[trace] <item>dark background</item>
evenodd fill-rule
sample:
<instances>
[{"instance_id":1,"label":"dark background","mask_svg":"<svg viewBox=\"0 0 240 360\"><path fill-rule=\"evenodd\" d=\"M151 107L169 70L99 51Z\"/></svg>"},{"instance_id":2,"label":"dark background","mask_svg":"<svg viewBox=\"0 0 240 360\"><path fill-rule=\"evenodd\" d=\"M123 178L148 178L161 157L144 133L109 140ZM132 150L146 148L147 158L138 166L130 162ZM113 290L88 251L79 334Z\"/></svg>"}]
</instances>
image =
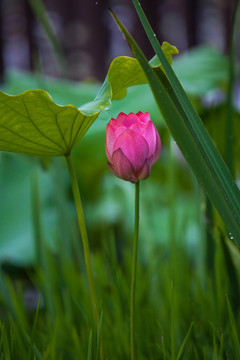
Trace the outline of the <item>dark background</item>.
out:
<instances>
[{"instance_id":1,"label":"dark background","mask_svg":"<svg viewBox=\"0 0 240 360\"><path fill-rule=\"evenodd\" d=\"M68 70L64 74L54 53L53 48L32 10L28 0L1 0L0 13L1 24L0 31L1 40L0 44L0 74L3 82L5 73L11 69L28 70L37 70L46 75L57 77L65 76L73 80L85 80L94 79L103 81L110 63L114 57L122 55L131 55L131 52L108 11L109 7L115 12L135 38L148 58L153 57L153 52L143 31L131 0L44 0L48 15L51 20L55 33L61 45ZM237 0L142 0L141 4L160 42L167 41L176 46L181 52L199 44L211 44L227 54L229 50L229 41L231 34L231 23Z\"/></svg>"}]
</instances>

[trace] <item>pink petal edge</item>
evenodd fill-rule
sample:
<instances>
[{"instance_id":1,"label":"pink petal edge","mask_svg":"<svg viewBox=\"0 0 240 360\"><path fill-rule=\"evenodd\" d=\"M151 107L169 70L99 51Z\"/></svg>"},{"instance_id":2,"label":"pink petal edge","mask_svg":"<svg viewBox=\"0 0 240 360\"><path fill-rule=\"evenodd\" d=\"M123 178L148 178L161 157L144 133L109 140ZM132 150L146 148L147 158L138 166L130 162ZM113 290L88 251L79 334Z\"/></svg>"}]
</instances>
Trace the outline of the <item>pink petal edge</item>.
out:
<instances>
[{"instance_id":1,"label":"pink petal edge","mask_svg":"<svg viewBox=\"0 0 240 360\"><path fill-rule=\"evenodd\" d=\"M127 127L128 128L135 123L138 123L139 122L139 118L135 115L137 114L131 113L129 113L125 118L123 121L123 125Z\"/></svg>"},{"instance_id":2,"label":"pink petal edge","mask_svg":"<svg viewBox=\"0 0 240 360\"><path fill-rule=\"evenodd\" d=\"M116 140L115 132L114 131L110 123L108 123L106 127L105 145L105 148L107 156L110 162L112 156L114 144Z\"/></svg>"},{"instance_id":3,"label":"pink petal edge","mask_svg":"<svg viewBox=\"0 0 240 360\"><path fill-rule=\"evenodd\" d=\"M124 120L127 115L125 113L121 112L121 114L120 112L116 119L112 119L115 120L120 124L122 124Z\"/></svg>"},{"instance_id":4,"label":"pink petal edge","mask_svg":"<svg viewBox=\"0 0 240 360\"><path fill-rule=\"evenodd\" d=\"M159 158L161 151L161 140L158 132L156 129L156 144L155 149L151 163L152 166Z\"/></svg>"},{"instance_id":5,"label":"pink petal edge","mask_svg":"<svg viewBox=\"0 0 240 360\"><path fill-rule=\"evenodd\" d=\"M151 122L150 116L148 112L143 113L139 111L136 115L138 116L139 120L145 124L147 124L150 120Z\"/></svg>"},{"instance_id":6,"label":"pink petal edge","mask_svg":"<svg viewBox=\"0 0 240 360\"><path fill-rule=\"evenodd\" d=\"M143 180L149 177L151 170L151 160L147 159L146 160L143 166L138 173L135 173L137 179L139 180Z\"/></svg>"}]
</instances>

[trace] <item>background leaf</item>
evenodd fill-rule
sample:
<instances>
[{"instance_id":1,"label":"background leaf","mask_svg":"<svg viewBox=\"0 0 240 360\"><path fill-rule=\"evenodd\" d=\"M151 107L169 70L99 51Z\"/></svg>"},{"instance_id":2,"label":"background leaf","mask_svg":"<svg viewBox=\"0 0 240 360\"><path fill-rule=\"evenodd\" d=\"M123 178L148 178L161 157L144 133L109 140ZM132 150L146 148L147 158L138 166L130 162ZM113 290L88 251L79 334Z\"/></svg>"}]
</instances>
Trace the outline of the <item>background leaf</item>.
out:
<instances>
[{"instance_id":1,"label":"background leaf","mask_svg":"<svg viewBox=\"0 0 240 360\"><path fill-rule=\"evenodd\" d=\"M176 57L173 64L173 68L181 83L186 92L192 96L206 96L207 93L217 88L218 88L218 92L226 89L228 81L228 71L229 61L227 57L223 55L220 51L212 47L206 46L201 46L194 48L190 51L186 52L181 56Z\"/></svg>"},{"instance_id":2,"label":"background leaf","mask_svg":"<svg viewBox=\"0 0 240 360\"><path fill-rule=\"evenodd\" d=\"M113 60L110 66L107 78L105 79L110 83L112 90L112 100L117 100L121 99L126 96L127 91L127 87L147 83L147 78L138 61L134 58L124 56L120 56ZM166 42L163 42L162 48L169 62L172 63L172 55L178 54L178 50L173 46ZM152 67L159 67L160 63L158 57L154 56L149 63Z\"/></svg>"}]
</instances>

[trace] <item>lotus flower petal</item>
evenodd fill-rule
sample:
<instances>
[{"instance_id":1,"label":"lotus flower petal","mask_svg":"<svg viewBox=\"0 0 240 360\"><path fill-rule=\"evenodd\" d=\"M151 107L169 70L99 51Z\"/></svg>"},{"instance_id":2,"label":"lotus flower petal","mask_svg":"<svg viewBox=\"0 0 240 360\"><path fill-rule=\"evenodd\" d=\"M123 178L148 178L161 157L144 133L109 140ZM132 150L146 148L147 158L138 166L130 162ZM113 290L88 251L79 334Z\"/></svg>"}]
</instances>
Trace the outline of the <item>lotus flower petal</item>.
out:
<instances>
[{"instance_id":1,"label":"lotus flower petal","mask_svg":"<svg viewBox=\"0 0 240 360\"><path fill-rule=\"evenodd\" d=\"M150 117L149 113L145 112L146 113L138 112L136 115L138 116L139 120L145 124L147 124L150 120L151 122Z\"/></svg>"},{"instance_id":2,"label":"lotus flower petal","mask_svg":"<svg viewBox=\"0 0 240 360\"><path fill-rule=\"evenodd\" d=\"M135 131L141 135L142 135L143 132L145 128L145 124L142 123L138 121L139 122L136 122L130 126L130 130L131 129Z\"/></svg>"},{"instance_id":3,"label":"lotus flower petal","mask_svg":"<svg viewBox=\"0 0 240 360\"><path fill-rule=\"evenodd\" d=\"M124 180L135 183L142 179L146 179L150 175L151 167L157 160L159 157L161 149L161 143L159 135L156 128L150 118L149 114L139 111L137 114L131 113L127 115L123 113L119 114L116 119L112 118L107 126L105 142L106 153L109 160L108 166L113 173Z\"/></svg>"},{"instance_id":4,"label":"lotus flower petal","mask_svg":"<svg viewBox=\"0 0 240 360\"><path fill-rule=\"evenodd\" d=\"M151 160L147 159L146 160L143 166L137 174L136 174L138 179L141 180L148 178L150 174L151 170Z\"/></svg>"},{"instance_id":5,"label":"lotus flower petal","mask_svg":"<svg viewBox=\"0 0 240 360\"><path fill-rule=\"evenodd\" d=\"M158 132L156 130L156 135L155 133L156 139L156 144L155 151L153 155L152 162L151 160L151 165L153 165L158 159L160 155L161 149L161 142L160 137Z\"/></svg>"},{"instance_id":6,"label":"lotus flower petal","mask_svg":"<svg viewBox=\"0 0 240 360\"><path fill-rule=\"evenodd\" d=\"M122 124L125 119L127 115L124 113L123 112L119 113L119 114L116 119L116 121L119 123L117 124Z\"/></svg>"},{"instance_id":7,"label":"lotus flower petal","mask_svg":"<svg viewBox=\"0 0 240 360\"><path fill-rule=\"evenodd\" d=\"M139 121L138 117L133 113L130 113L129 115L124 118L126 119L124 119L122 124L128 128L130 128L132 124L140 122Z\"/></svg>"},{"instance_id":8,"label":"lotus flower petal","mask_svg":"<svg viewBox=\"0 0 240 360\"><path fill-rule=\"evenodd\" d=\"M144 130L142 133L142 135L145 139L147 142L149 146L149 156L153 156L154 152L155 152L156 144L156 132L157 132L155 127L153 123L153 122L150 121L145 125Z\"/></svg>"},{"instance_id":9,"label":"lotus flower petal","mask_svg":"<svg viewBox=\"0 0 240 360\"><path fill-rule=\"evenodd\" d=\"M115 132L112 127L110 123L108 124L107 125L106 132L105 143L105 147L107 156L109 160L110 162L111 160L113 149L114 144L116 140Z\"/></svg>"},{"instance_id":10,"label":"lotus flower petal","mask_svg":"<svg viewBox=\"0 0 240 360\"><path fill-rule=\"evenodd\" d=\"M132 167L131 163L128 159L124 154L120 148L115 151L114 152L112 156L112 164L108 163L109 166L113 173L117 176L125 180L129 180L130 177L134 175L133 167Z\"/></svg>"},{"instance_id":11,"label":"lotus flower petal","mask_svg":"<svg viewBox=\"0 0 240 360\"><path fill-rule=\"evenodd\" d=\"M109 123L115 132L117 129L118 129L121 123L120 123L115 119L112 118Z\"/></svg>"},{"instance_id":12,"label":"lotus flower petal","mask_svg":"<svg viewBox=\"0 0 240 360\"><path fill-rule=\"evenodd\" d=\"M142 168L143 165L146 159L148 158L149 154L149 148L148 144L144 138L142 136L130 129L127 129L117 138L113 148L113 151L117 150L118 148L122 148L121 149L124 154L129 160L131 163L134 170L135 171L137 171Z\"/></svg>"},{"instance_id":13,"label":"lotus flower petal","mask_svg":"<svg viewBox=\"0 0 240 360\"><path fill-rule=\"evenodd\" d=\"M126 129L126 127L122 125L123 126L119 126L115 133L116 138L118 138Z\"/></svg>"}]
</instances>

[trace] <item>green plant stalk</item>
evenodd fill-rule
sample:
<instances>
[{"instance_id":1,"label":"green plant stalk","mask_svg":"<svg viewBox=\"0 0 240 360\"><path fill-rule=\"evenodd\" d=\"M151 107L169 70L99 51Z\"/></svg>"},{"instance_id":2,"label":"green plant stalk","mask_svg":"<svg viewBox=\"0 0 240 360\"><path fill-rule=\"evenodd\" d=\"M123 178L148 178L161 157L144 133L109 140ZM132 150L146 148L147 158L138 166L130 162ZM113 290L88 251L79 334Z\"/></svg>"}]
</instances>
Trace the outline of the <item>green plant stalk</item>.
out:
<instances>
[{"instance_id":1,"label":"green plant stalk","mask_svg":"<svg viewBox=\"0 0 240 360\"><path fill-rule=\"evenodd\" d=\"M139 183L138 181L135 185L135 223L134 238L133 247L132 268L131 290L130 307L130 344L131 356L131 360L135 360L136 359L135 354L136 356L135 347L135 291L136 287L137 267L137 258L138 248L139 226Z\"/></svg>"},{"instance_id":2,"label":"green plant stalk","mask_svg":"<svg viewBox=\"0 0 240 360\"><path fill-rule=\"evenodd\" d=\"M176 352L175 335L175 304L174 293L173 282L171 282L171 360L176 360Z\"/></svg>"},{"instance_id":3,"label":"green plant stalk","mask_svg":"<svg viewBox=\"0 0 240 360\"><path fill-rule=\"evenodd\" d=\"M232 309L236 317L238 312L239 306L239 302L240 294L238 280L238 273L237 273L230 249L230 244L229 246L230 241L227 239L221 234L220 235L221 250L222 252L223 258L228 280L227 289L228 296L231 303Z\"/></svg>"},{"instance_id":4,"label":"green plant stalk","mask_svg":"<svg viewBox=\"0 0 240 360\"><path fill-rule=\"evenodd\" d=\"M206 240L206 263L207 267L211 274L214 270L214 262L215 246L215 242L213 234L214 224L213 206L212 205L208 197L206 197L205 221L206 225L205 224L206 234L205 233Z\"/></svg>"},{"instance_id":5,"label":"green plant stalk","mask_svg":"<svg viewBox=\"0 0 240 360\"><path fill-rule=\"evenodd\" d=\"M93 308L93 315L96 314L97 328L99 324L99 314L98 310L96 293L94 283L92 272L91 262L90 257L90 252L88 239L83 210L81 200L76 174L69 154L68 156L67 154L66 159L70 176L74 200L77 212L78 222L82 240L85 263L87 276L90 292L91 299Z\"/></svg>"}]
</instances>

